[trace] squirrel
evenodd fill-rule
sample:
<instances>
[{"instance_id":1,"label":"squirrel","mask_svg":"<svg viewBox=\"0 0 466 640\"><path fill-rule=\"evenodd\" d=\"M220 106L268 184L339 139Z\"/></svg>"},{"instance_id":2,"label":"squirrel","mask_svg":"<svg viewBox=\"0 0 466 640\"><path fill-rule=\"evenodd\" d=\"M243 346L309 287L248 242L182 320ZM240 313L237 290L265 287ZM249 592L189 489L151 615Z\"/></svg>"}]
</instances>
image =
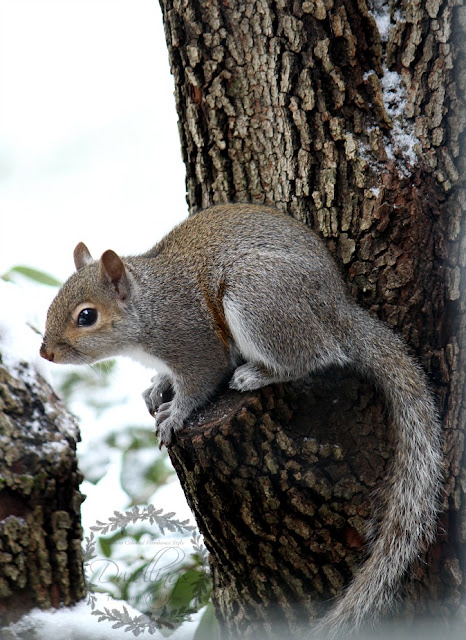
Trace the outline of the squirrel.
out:
<instances>
[{"instance_id":1,"label":"squirrel","mask_svg":"<svg viewBox=\"0 0 466 640\"><path fill-rule=\"evenodd\" d=\"M261 205L228 204L214 206L189 217L147 252L136 257L120 257L109 249L95 262L84 243L78 243L73 255L77 270L61 288L48 311L41 355L52 362L86 364L118 355L129 356L158 371L143 396L155 422L161 445L169 446L193 410L202 406L224 382L237 391L249 391L274 383L296 380L331 365L351 365L374 381L383 393L395 425L397 442L391 474L384 489L385 509L368 557L343 596L316 627L331 638L356 629L385 610L394 598L400 579L423 548L434 539L441 466L439 419L424 375L400 337L353 301L330 253L319 236L303 224L273 208Z\"/></svg>"}]
</instances>

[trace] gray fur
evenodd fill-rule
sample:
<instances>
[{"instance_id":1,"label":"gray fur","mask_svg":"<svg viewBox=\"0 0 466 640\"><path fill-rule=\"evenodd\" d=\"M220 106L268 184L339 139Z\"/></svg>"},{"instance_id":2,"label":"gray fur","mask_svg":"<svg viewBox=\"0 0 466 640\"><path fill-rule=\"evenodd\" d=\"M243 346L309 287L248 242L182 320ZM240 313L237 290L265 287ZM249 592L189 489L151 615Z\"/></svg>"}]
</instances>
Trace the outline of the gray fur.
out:
<instances>
[{"instance_id":1,"label":"gray fur","mask_svg":"<svg viewBox=\"0 0 466 640\"><path fill-rule=\"evenodd\" d=\"M390 605L400 578L434 534L440 471L439 421L424 376L399 338L350 299L335 264L321 240L305 226L269 208L256 205L221 205L199 213L177 227L150 251L139 257L124 258L125 276L122 286L108 270L119 261L112 252L112 262L89 262L90 255L84 245L77 250L80 269L62 288L49 311L42 355L58 362L90 362L117 354L132 355L143 361L158 363L160 372L144 395L149 411L156 414L156 426L161 442L168 445L191 412L205 402L224 381L230 380L230 387L244 392L275 382L293 380L330 365L350 363L372 378L383 392L399 435L390 478L382 492L386 507L372 544L372 553L340 601L316 629L330 638L356 629ZM65 329L76 306L87 301L95 303L103 320L95 331L70 329L65 337ZM165 403L164 396L170 389L174 398Z\"/></svg>"}]
</instances>

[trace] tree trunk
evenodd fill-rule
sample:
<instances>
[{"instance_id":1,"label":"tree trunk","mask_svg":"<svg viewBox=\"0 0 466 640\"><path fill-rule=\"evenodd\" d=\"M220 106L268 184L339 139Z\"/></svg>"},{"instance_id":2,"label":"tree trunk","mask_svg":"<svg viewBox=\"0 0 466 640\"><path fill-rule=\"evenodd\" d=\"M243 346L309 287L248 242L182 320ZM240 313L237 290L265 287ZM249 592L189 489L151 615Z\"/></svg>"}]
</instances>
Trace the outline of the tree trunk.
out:
<instances>
[{"instance_id":1,"label":"tree trunk","mask_svg":"<svg viewBox=\"0 0 466 640\"><path fill-rule=\"evenodd\" d=\"M448 623L457 614L464 592L464 544L466 536L462 466L464 410L464 296L465 238L462 211L465 198L458 177L464 174L463 54L459 46L465 41L466 13L458 0L419 2L376 2L372 12L364 0L317 0L310 2L161 0L177 104L183 156L187 170L187 195L191 213L217 202L244 201L271 203L319 231L340 263L354 298L402 335L429 374L444 426L445 482L438 540L411 572L397 616L405 624L427 615ZM249 637L261 630L279 629L292 633L307 625L346 585L365 555L364 534L373 490L387 473L393 447L391 426L384 413L384 402L370 385L349 370L333 370L300 385L271 387L247 396L227 392L201 412L169 452L212 558L215 609L226 635Z\"/></svg>"},{"instance_id":2,"label":"tree trunk","mask_svg":"<svg viewBox=\"0 0 466 640\"><path fill-rule=\"evenodd\" d=\"M0 361L0 637L2 627L10 624L34 607L47 608L73 604L85 596L81 549L82 530L80 522L80 506L83 498L78 489L82 478L77 468L75 451L79 434L76 424L47 384L25 364L13 375Z\"/></svg>"}]
</instances>

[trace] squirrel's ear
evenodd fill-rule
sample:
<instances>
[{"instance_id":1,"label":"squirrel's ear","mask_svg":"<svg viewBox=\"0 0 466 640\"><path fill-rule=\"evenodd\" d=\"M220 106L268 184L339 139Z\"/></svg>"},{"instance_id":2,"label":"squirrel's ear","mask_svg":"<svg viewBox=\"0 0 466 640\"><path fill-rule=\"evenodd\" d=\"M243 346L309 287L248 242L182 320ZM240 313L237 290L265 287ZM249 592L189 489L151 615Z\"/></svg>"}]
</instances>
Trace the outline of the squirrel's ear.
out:
<instances>
[{"instance_id":1,"label":"squirrel's ear","mask_svg":"<svg viewBox=\"0 0 466 640\"><path fill-rule=\"evenodd\" d=\"M129 285L124 264L120 257L113 250L107 250L102 254L100 262L101 268L101 274L106 278L108 282L112 284L120 300L125 300L129 291Z\"/></svg>"},{"instance_id":2,"label":"squirrel's ear","mask_svg":"<svg viewBox=\"0 0 466 640\"><path fill-rule=\"evenodd\" d=\"M75 248L73 254L75 265L77 270L81 269L89 263L93 261L93 259L88 249L84 243L80 242Z\"/></svg>"}]
</instances>

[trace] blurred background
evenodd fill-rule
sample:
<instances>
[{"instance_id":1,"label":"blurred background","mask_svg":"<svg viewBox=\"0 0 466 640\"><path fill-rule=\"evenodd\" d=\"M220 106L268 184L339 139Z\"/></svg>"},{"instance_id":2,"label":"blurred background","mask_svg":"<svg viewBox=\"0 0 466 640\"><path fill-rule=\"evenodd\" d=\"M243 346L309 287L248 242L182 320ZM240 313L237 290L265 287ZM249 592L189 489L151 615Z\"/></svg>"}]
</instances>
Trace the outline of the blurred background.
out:
<instances>
[{"instance_id":1,"label":"blurred background","mask_svg":"<svg viewBox=\"0 0 466 640\"><path fill-rule=\"evenodd\" d=\"M58 367L37 358L40 335L19 328L26 322L43 332L46 310L58 288L52 285L64 281L74 269L72 253L77 241L85 241L95 258L108 248L127 255L145 251L188 214L173 89L160 9L157 0L0 0L0 280L4 302L0 317L0 340L6 351L11 348L38 365L79 420L82 438L78 451L81 469L87 477L81 490L88 496L81 509L86 536L98 520L105 522L115 512L150 504L180 520L193 519L166 454L158 451L153 434L153 423L140 396L155 373L125 359L88 369ZM128 580L93 578L100 588L146 611L151 607L143 597L149 588L133 580L151 561L149 540L173 535L141 522L124 532L100 537L99 553L114 559ZM183 562L165 561L174 566L172 582L149 586L162 603L176 596L177 575L199 569L202 560L187 548ZM204 602L183 591L178 583L177 606L198 609ZM135 544L121 545L124 537Z\"/></svg>"},{"instance_id":2,"label":"blurred background","mask_svg":"<svg viewBox=\"0 0 466 640\"><path fill-rule=\"evenodd\" d=\"M148 249L147 242L153 242L186 214L184 170L181 159L174 99L160 9L155 0L0 0L0 191L2 220L8 222L10 232L0 236L0 271L4 272L11 264L29 262L61 278L67 277L72 267L71 253L78 240L86 241L95 253L110 247L130 253Z\"/></svg>"}]
</instances>

